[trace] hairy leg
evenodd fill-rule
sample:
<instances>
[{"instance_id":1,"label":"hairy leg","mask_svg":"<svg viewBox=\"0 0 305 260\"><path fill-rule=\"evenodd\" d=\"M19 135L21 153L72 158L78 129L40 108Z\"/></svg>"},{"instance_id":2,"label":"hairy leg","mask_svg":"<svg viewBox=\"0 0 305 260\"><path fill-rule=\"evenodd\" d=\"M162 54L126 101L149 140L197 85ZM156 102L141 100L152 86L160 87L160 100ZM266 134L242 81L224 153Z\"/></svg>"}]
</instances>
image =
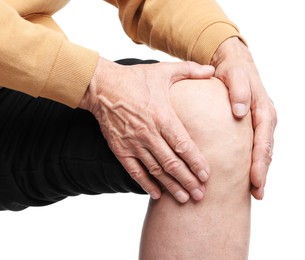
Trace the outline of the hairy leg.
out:
<instances>
[{"instance_id":1,"label":"hairy leg","mask_svg":"<svg viewBox=\"0 0 305 260\"><path fill-rule=\"evenodd\" d=\"M226 87L218 79L208 80L186 80L175 84L171 90L171 101L178 115L193 139L207 159L211 168L211 176L206 185L206 191L204 199L200 202L191 201L185 204L179 204L165 191L160 200L150 201L143 229L140 250L140 260L154 260L158 259L167 260L205 260L242 260L247 259L248 254L250 227L250 195L249 172L251 160L252 140L252 128L250 116L242 120L236 120L232 115Z\"/></svg>"}]
</instances>

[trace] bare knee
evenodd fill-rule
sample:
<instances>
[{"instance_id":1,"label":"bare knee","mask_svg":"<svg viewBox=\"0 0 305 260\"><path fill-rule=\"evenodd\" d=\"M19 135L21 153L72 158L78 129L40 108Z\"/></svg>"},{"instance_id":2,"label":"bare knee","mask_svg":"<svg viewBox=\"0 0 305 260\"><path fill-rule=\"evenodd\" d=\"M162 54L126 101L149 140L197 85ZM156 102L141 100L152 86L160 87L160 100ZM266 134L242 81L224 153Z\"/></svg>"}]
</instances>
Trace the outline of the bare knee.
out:
<instances>
[{"instance_id":1,"label":"bare knee","mask_svg":"<svg viewBox=\"0 0 305 260\"><path fill-rule=\"evenodd\" d=\"M222 193L223 197L236 190L240 196L241 190L244 194L248 194L249 184L249 171L251 162L252 140L253 136L252 129L252 124L250 115L241 120L235 119L232 113L227 89L222 82L215 78L206 80L187 80L176 83L171 90L171 101L177 114L193 139L208 161L211 168L211 177L207 185L208 193L217 193L218 198Z\"/></svg>"},{"instance_id":2,"label":"bare knee","mask_svg":"<svg viewBox=\"0 0 305 260\"><path fill-rule=\"evenodd\" d=\"M192 138L208 161L211 169L211 175L206 184L206 195L200 202L190 201L184 204L180 204L173 199L169 193L165 191L162 197L158 200L151 200L149 206L143 229L140 254L140 259L227 259L242 260L247 259L247 255L249 242L250 220L249 170L251 161L252 139L252 126L250 117L237 121L232 115L227 88L218 80L214 78L209 80L186 80L175 83L171 89L171 100L176 112Z\"/></svg>"}]
</instances>

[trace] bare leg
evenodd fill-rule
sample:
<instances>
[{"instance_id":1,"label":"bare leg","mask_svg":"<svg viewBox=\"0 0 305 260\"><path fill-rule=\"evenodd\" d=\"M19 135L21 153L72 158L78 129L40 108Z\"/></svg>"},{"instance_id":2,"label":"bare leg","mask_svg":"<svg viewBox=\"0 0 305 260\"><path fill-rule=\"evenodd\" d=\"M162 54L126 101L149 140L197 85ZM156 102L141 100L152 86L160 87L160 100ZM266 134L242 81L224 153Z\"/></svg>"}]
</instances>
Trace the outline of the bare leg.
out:
<instances>
[{"instance_id":1,"label":"bare leg","mask_svg":"<svg viewBox=\"0 0 305 260\"><path fill-rule=\"evenodd\" d=\"M200 202L191 201L183 205L176 202L166 191L159 201L150 201L143 229L140 251L140 260L214 260L242 260L247 259L248 254L250 227L250 212L249 171L251 159L252 141L252 128L250 116L242 120L235 120L232 115L227 90L223 84L217 79L209 80L189 80L180 82L174 85L171 91L171 101L178 115L193 139L210 163L211 171L211 176L206 185L206 191L205 198Z\"/></svg>"}]
</instances>

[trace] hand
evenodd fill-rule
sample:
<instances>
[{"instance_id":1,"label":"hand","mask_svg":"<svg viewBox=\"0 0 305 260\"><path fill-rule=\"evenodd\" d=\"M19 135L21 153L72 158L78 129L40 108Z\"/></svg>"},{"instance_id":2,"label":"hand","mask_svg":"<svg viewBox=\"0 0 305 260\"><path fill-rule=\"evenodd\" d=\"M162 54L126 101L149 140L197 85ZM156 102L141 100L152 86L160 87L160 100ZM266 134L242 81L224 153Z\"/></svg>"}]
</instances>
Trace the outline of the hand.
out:
<instances>
[{"instance_id":1,"label":"hand","mask_svg":"<svg viewBox=\"0 0 305 260\"><path fill-rule=\"evenodd\" d=\"M267 172L272 159L273 143L273 136L277 121L276 111L271 100L268 96L261 81L260 77L248 48L237 38L233 37L222 43L212 58L211 64L216 67L215 76L222 80L228 88L232 107L233 114L238 118L242 118L251 110L254 132L254 139L253 156L250 177L252 185L251 190L252 195L257 199L263 199Z\"/></svg>"},{"instance_id":2,"label":"hand","mask_svg":"<svg viewBox=\"0 0 305 260\"><path fill-rule=\"evenodd\" d=\"M141 185L144 190L150 194L152 198L157 199L161 196L161 190L156 180L172 194L179 202L184 203L189 199L189 195L196 200L202 199L205 189L203 184L209 177L209 167L205 159L201 154L176 115L170 103L169 90L174 82L188 78L209 78L213 75L215 70L212 66L202 66L193 62L147 64L143 65L123 66L100 58L93 78L79 106L92 112L98 121L102 132L111 149L131 177Z\"/></svg>"}]
</instances>

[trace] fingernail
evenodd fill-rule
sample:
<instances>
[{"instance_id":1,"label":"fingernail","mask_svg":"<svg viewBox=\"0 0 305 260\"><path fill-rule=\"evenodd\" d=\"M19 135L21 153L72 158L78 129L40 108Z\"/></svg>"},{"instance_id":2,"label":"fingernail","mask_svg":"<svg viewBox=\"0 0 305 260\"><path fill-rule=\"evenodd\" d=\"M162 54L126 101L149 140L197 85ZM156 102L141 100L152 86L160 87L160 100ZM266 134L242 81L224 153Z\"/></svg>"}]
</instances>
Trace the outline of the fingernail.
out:
<instances>
[{"instance_id":1,"label":"fingernail","mask_svg":"<svg viewBox=\"0 0 305 260\"><path fill-rule=\"evenodd\" d=\"M214 71L215 69L213 66L209 65L202 65L204 69L205 68L207 70Z\"/></svg>"},{"instance_id":2,"label":"fingernail","mask_svg":"<svg viewBox=\"0 0 305 260\"><path fill-rule=\"evenodd\" d=\"M234 115L238 117L242 117L246 115L247 113L247 108L245 104L239 103L237 103L233 105L233 111Z\"/></svg>"},{"instance_id":3,"label":"fingernail","mask_svg":"<svg viewBox=\"0 0 305 260\"><path fill-rule=\"evenodd\" d=\"M180 203L184 203L188 201L189 199L189 195L186 193L182 191L179 191L175 193L174 196Z\"/></svg>"},{"instance_id":4,"label":"fingernail","mask_svg":"<svg viewBox=\"0 0 305 260\"><path fill-rule=\"evenodd\" d=\"M203 182L206 182L207 181L209 177L206 171L205 170L201 170L198 174L199 179Z\"/></svg>"},{"instance_id":5,"label":"fingernail","mask_svg":"<svg viewBox=\"0 0 305 260\"><path fill-rule=\"evenodd\" d=\"M160 194L154 191L153 190L150 194L150 197L155 200L159 199L160 196L158 195Z\"/></svg>"},{"instance_id":6,"label":"fingernail","mask_svg":"<svg viewBox=\"0 0 305 260\"><path fill-rule=\"evenodd\" d=\"M191 194L193 199L197 200L201 200L203 197L203 192L201 190L197 189L196 189L192 191Z\"/></svg>"},{"instance_id":7,"label":"fingernail","mask_svg":"<svg viewBox=\"0 0 305 260\"><path fill-rule=\"evenodd\" d=\"M261 200L265 199L264 198L264 187L261 192Z\"/></svg>"}]
</instances>

